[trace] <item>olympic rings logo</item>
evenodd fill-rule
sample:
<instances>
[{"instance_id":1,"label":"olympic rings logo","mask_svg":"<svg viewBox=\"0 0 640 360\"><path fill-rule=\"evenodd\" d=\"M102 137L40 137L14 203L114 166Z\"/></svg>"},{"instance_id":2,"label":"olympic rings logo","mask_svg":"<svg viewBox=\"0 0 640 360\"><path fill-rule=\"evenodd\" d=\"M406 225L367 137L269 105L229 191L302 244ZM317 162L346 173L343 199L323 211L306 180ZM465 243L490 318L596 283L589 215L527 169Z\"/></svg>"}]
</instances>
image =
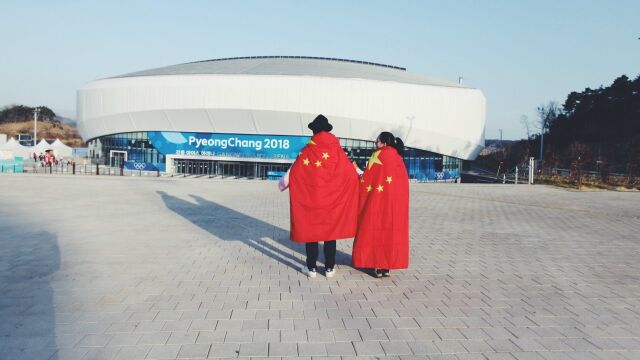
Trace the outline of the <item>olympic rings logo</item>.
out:
<instances>
[{"instance_id":1,"label":"olympic rings logo","mask_svg":"<svg viewBox=\"0 0 640 360\"><path fill-rule=\"evenodd\" d=\"M144 163L135 163L134 162L133 167L138 170L143 170L146 166L146 164Z\"/></svg>"}]
</instances>

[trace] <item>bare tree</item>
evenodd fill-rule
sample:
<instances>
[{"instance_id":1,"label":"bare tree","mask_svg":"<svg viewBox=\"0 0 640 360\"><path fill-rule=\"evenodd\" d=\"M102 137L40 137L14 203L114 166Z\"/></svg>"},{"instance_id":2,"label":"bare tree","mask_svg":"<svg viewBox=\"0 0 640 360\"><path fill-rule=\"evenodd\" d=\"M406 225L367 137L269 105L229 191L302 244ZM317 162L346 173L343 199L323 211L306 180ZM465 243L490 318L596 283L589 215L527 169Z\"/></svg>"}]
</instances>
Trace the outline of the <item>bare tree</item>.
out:
<instances>
[{"instance_id":1,"label":"bare tree","mask_svg":"<svg viewBox=\"0 0 640 360\"><path fill-rule=\"evenodd\" d=\"M540 130L541 137L540 146L540 160L543 160L544 133L548 130L552 123L557 117L560 114L561 110L557 102L555 101L551 101L546 105L542 105L537 107L538 119L538 126Z\"/></svg>"},{"instance_id":2,"label":"bare tree","mask_svg":"<svg viewBox=\"0 0 640 360\"><path fill-rule=\"evenodd\" d=\"M521 123L524 127L526 131L527 136L527 140L531 139L531 124L527 116L523 114L522 114L520 118L520 121Z\"/></svg>"}]
</instances>

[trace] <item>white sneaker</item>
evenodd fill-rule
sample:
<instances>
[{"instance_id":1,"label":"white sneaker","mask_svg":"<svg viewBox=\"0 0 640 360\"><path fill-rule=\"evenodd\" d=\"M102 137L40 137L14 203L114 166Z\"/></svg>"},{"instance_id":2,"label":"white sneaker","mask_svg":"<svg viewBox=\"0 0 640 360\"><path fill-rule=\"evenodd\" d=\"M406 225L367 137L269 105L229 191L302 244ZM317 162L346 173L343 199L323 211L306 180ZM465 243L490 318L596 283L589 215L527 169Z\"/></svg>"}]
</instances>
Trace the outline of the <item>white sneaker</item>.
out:
<instances>
[{"instance_id":1,"label":"white sneaker","mask_svg":"<svg viewBox=\"0 0 640 360\"><path fill-rule=\"evenodd\" d=\"M325 276L328 278L334 277L336 273L336 269L334 268L327 268L325 271Z\"/></svg>"},{"instance_id":2,"label":"white sneaker","mask_svg":"<svg viewBox=\"0 0 640 360\"><path fill-rule=\"evenodd\" d=\"M317 274L317 273L316 269L313 269L309 270L305 265L302 269L302 273L306 275L310 278L315 278Z\"/></svg>"}]
</instances>

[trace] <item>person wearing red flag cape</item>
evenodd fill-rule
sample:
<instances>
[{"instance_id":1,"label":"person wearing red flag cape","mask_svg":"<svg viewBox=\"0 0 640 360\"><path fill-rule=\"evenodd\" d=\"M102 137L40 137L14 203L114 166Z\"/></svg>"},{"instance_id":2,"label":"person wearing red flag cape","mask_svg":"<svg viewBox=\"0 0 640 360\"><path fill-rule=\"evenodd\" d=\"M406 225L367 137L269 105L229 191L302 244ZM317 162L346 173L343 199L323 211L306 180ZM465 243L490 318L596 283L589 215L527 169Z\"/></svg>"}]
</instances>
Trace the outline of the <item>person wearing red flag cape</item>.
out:
<instances>
[{"instance_id":1,"label":"person wearing red flag cape","mask_svg":"<svg viewBox=\"0 0 640 360\"><path fill-rule=\"evenodd\" d=\"M308 126L314 134L309 142L302 150L290 170L289 176L291 236L291 241L305 243L307 257L306 266L302 270L308 277L315 277L319 250L318 242L324 242L325 268L325 275L332 278L335 274L336 240L354 237L356 232L358 203L358 176L355 169L344 152L337 137L330 133L333 127L325 116L319 114Z\"/></svg>"},{"instance_id":2,"label":"person wearing red flag cape","mask_svg":"<svg viewBox=\"0 0 640 360\"><path fill-rule=\"evenodd\" d=\"M409 204L409 187L407 171L403 161L402 154L404 147L402 140L387 132L382 132L376 140L376 150L370 158L359 184L359 203L358 226L353 248L352 265L356 268L373 268L375 277L390 276L389 269L403 269L408 268L409 255L409 234L408 230Z\"/></svg>"}]
</instances>

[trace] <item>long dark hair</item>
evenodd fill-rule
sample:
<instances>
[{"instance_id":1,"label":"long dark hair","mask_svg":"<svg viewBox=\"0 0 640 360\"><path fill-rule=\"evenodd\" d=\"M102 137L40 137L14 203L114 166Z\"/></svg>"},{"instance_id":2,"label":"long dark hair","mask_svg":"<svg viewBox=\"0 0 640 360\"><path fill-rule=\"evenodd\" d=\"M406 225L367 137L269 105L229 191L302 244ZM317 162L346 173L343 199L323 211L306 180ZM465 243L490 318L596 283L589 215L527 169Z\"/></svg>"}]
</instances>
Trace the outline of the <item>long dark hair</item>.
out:
<instances>
[{"instance_id":1,"label":"long dark hair","mask_svg":"<svg viewBox=\"0 0 640 360\"><path fill-rule=\"evenodd\" d=\"M378 138L380 141L382 143L392 147L395 148L398 153L402 158L404 150L404 145L403 141L399 138L394 136L392 133L388 132L381 132Z\"/></svg>"}]
</instances>

